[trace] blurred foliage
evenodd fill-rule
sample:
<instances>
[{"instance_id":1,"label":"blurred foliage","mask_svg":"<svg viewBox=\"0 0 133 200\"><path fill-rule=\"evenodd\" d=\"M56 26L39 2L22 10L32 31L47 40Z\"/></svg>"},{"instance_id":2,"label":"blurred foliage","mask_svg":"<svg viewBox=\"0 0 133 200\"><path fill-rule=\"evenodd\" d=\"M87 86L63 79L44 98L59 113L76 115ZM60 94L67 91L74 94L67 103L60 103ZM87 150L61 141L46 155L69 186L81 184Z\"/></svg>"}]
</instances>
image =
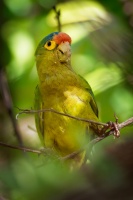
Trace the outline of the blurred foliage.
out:
<instances>
[{"instance_id":1,"label":"blurred foliage","mask_svg":"<svg viewBox=\"0 0 133 200\"><path fill-rule=\"evenodd\" d=\"M132 57L133 53L133 4L132 0L119 0L113 1L99 0L95 1L85 0L26 0L2 0L0 3L1 8L0 19L1 29L0 36L1 52L0 69L5 68L13 102L14 115L18 113L17 107L22 108L29 108L33 107L34 97L34 89L38 82L34 54L37 44L43 37L51 32L58 30L57 23L54 10L52 8L56 5L61 12L61 17L62 31L68 33L72 38L72 65L75 71L85 77L92 87L98 104L101 121L106 122L111 120L114 121L114 112L122 122L133 115L133 61ZM96 192L91 182L90 174L85 175L80 172L68 172L68 168L57 161L52 162L53 159L40 157L31 154L25 155L21 152L0 147L0 199L22 200L47 199L66 199L63 197L71 191L78 191L78 188L93 191L91 195ZM108 147L121 142L125 141L127 137L132 136L133 127L131 126L122 130L122 135L120 141L115 141L110 137L96 145L94 158L97 162L93 163L95 171L102 178L105 185L111 180L110 184L120 186L120 182L123 182L123 170L110 158L103 160L103 155ZM34 116L28 116L24 115L19 117L18 123L25 146L36 148L41 146L36 132L31 129L35 129L34 120ZM13 129L1 96L0 97L0 139L9 143L17 143L13 133ZM86 176L90 178L89 182Z\"/></svg>"}]
</instances>

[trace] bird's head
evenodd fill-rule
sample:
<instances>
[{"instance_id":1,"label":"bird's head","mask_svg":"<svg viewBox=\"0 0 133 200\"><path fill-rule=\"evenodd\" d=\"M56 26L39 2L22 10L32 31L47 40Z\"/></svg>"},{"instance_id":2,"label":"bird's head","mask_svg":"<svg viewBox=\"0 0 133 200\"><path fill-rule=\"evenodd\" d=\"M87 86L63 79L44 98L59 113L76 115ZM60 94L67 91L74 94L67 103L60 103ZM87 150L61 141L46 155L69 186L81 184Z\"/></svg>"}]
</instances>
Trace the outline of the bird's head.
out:
<instances>
[{"instance_id":1,"label":"bird's head","mask_svg":"<svg viewBox=\"0 0 133 200\"><path fill-rule=\"evenodd\" d=\"M50 60L50 62L70 63L71 53L71 40L70 36L65 33L61 32L54 32L42 39L42 40L39 44L35 53L37 60L41 58L46 60L47 59L48 63Z\"/></svg>"}]
</instances>

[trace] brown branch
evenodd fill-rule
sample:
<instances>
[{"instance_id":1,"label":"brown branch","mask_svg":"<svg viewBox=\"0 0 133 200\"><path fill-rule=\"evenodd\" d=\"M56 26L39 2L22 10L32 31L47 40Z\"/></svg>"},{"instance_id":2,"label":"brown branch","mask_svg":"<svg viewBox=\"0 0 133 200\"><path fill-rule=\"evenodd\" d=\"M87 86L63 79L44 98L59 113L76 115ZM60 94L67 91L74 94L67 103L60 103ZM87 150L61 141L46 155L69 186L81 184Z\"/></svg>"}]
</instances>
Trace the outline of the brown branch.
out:
<instances>
[{"instance_id":1,"label":"brown branch","mask_svg":"<svg viewBox=\"0 0 133 200\"><path fill-rule=\"evenodd\" d=\"M120 124L118 124L118 128L119 130L129 125L132 125L133 123L133 117L130 118Z\"/></svg>"},{"instance_id":2,"label":"brown branch","mask_svg":"<svg viewBox=\"0 0 133 200\"><path fill-rule=\"evenodd\" d=\"M75 157L80 153L85 150L90 149L91 149L93 145L94 145L98 142L104 139L106 137L98 137L96 138L91 141L86 145L82 148L77 151L73 152L72 153L60 158L60 160L64 161L70 159L74 158ZM106 136L107 137L110 135Z\"/></svg>"},{"instance_id":3,"label":"brown branch","mask_svg":"<svg viewBox=\"0 0 133 200\"><path fill-rule=\"evenodd\" d=\"M78 24L89 23L89 26L90 24L93 28L98 29L101 24L100 22L93 19L93 20L88 19L86 20L81 20L72 22L68 22L67 24L67 22L62 24L62 26L74 25ZM105 23L107 23L106 21Z\"/></svg>"},{"instance_id":4,"label":"brown branch","mask_svg":"<svg viewBox=\"0 0 133 200\"><path fill-rule=\"evenodd\" d=\"M74 158L74 157L83 151L89 148L90 148L98 142L102 140L111 135L114 135L114 130L112 129L113 130L109 130L106 135L105 133L102 137L98 137L89 142L87 145L79 150L72 153L63 157L59 157L58 159L62 161L66 161L65 160ZM19 150L23 150L23 151L35 153L39 154L43 154L47 155L50 151L49 152L49 148L45 148L42 150L38 150L32 149L25 147L20 147L11 145L1 142L0 141L0 145L3 146ZM117 123L116 125L119 130L125 127L133 124L133 117L132 117L127 120L121 123ZM57 112L56 112L56 113L60 114ZM29 111L28 109L27 111ZM29 115L29 112L28 113Z\"/></svg>"},{"instance_id":5,"label":"brown branch","mask_svg":"<svg viewBox=\"0 0 133 200\"><path fill-rule=\"evenodd\" d=\"M53 8L55 12L56 16L55 16L57 20L58 31L60 32L61 30L61 24L60 17L61 13L60 10L57 10L55 5Z\"/></svg>"},{"instance_id":6,"label":"brown branch","mask_svg":"<svg viewBox=\"0 0 133 200\"><path fill-rule=\"evenodd\" d=\"M104 136L100 137L98 137L89 142L86 146L85 144L85 147L68 155L61 158L60 159L64 161L65 160L71 159L73 158L83 151L87 149L91 149L93 145L94 145L107 137L111 135L114 135L114 130L109 130ZM133 124L133 117L132 117L127 120L119 124L118 122L117 127L119 130L125 127Z\"/></svg>"},{"instance_id":7,"label":"brown branch","mask_svg":"<svg viewBox=\"0 0 133 200\"><path fill-rule=\"evenodd\" d=\"M104 131L102 137L98 137L93 140L90 142L84 147L80 149L79 150L72 153L63 157L61 157L57 158L63 161L68 159L73 158L80 153L85 150L92 147L93 145L107 137L113 134L113 135L118 136L114 134L114 132L118 132L121 129L132 124L133 124L133 117L132 117L125 121L121 123L118 123L118 119L115 115L116 121L115 123L106 123L98 122L92 120L84 119L86 118L75 117L71 115L64 113L59 112L51 108L52 109L35 110L23 109L17 108L22 112L19 112L16 116L17 119L20 114L34 114L42 112L51 112L67 117L74 119L74 120L83 121L87 123L96 124L105 127L105 133ZM32 149L24 147L20 147L6 144L7 143L0 142L1 147L2 146L5 146L11 148L21 150L28 152L30 152L40 154L48 154L48 148L44 148L43 151L39 150ZM111 125L113 124L113 126ZM109 127L109 131L108 129Z\"/></svg>"},{"instance_id":8,"label":"brown branch","mask_svg":"<svg viewBox=\"0 0 133 200\"><path fill-rule=\"evenodd\" d=\"M2 98L5 106L7 110L9 116L13 126L14 132L18 141L20 146L22 146L23 145L21 136L19 131L18 124L16 122L13 112L12 100L10 92L8 85L8 82L7 81L5 72L2 70L0 70L0 89L2 94Z\"/></svg>"},{"instance_id":9,"label":"brown branch","mask_svg":"<svg viewBox=\"0 0 133 200\"><path fill-rule=\"evenodd\" d=\"M39 154L43 154L43 155L45 154L46 155L50 153L50 152L52 153L53 151L50 151L49 148L44 148L41 150L33 149L25 147L21 147L7 144L3 142L0 142L0 146L2 146L18 150L21 150L25 152L29 152ZM63 161L68 159L73 158L87 148L82 148L84 149L80 149L79 151L76 151L66 156L62 157L58 157L58 159ZM86 147L88 146L87 144Z\"/></svg>"},{"instance_id":10,"label":"brown branch","mask_svg":"<svg viewBox=\"0 0 133 200\"><path fill-rule=\"evenodd\" d=\"M6 147L8 147L14 149L21 150L25 152L30 152L40 154L43 152L40 150L31 149L26 147L21 147L7 144L3 142L0 142L0 145Z\"/></svg>"},{"instance_id":11,"label":"brown branch","mask_svg":"<svg viewBox=\"0 0 133 200\"><path fill-rule=\"evenodd\" d=\"M75 120L81 121L92 124L92 125L94 124L101 127L99 128L101 129L97 128L97 135L104 137L106 137L110 135L111 134L115 135L113 136L115 137L119 137L120 135L120 131L118 131L122 128L131 124L133 124L133 117L120 124L118 123L118 119L115 114L115 117L116 121L114 122L110 122L106 123L100 122L95 121L84 118L76 117L69 114L64 113L60 112L57 111L51 108L49 109L35 110L23 109L17 108L22 112L19 112L16 116L17 119L20 114L33 114L43 112L51 112L67 117L71 118Z\"/></svg>"},{"instance_id":12,"label":"brown branch","mask_svg":"<svg viewBox=\"0 0 133 200\"><path fill-rule=\"evenodd\" d=\"M92 147L94 145L107 137L111 135L114 135L114 130L109 130L108 132L103 135L105 136L99 137L98 137L89 142L84 148L79 150L79 151L74 152L68 155L61 158L61 160L66 160L72 158L73 158L80 153L85 150ZM116 124L118 129L119 130L125 127L133 124L133 117L132 117L127 120L119 124L119 123Z\"/></svg>"},{"instance_id":13,"label":"brown branch","mask_svg":"<svg viewBox=\"0 0 133 200\"><path fill-rule=\"evenodd\" d=\"M71 22L62 23L61 25L62 27L72 25L81 24L81 25L86 23L90 24L88 25L91 26L94 30L98 30L103 26L104 26L109 22L105 21L107 20L101 19L101 21L98 21L93 19L93 20L88 19L86 20L82 20Z\"/></svg>"},{"instance_id":14,"label":"brown branch","mask_svg":"<svg viewBox=\"0 0 133 200\"><path fill-rule=\"evenodd\" d=\"M108 124L106 123L99 122L91 120L90 120L83 118L72 116L72 115L60 112L57 111L51 108L49 109L35 110L26 109L22 109L18 108L21 112L20 112L16 115L16 119L18 119L18 116L21 114L34 114L44 112L51 112L64 116L71 118L76 120L81 121L88 123L100 125L107 127L108 127Z\"/></svg>"},{"instance_id":15,"label":"brown branch","mask_svg":"<svg viewBox=\"0 0 133 200\"><path fill-rule=\"evenodd\" d=\"M28 128L32 131L36 133L37 132L35 128L34 128L29 125L28 124Z\"/></svg>"},{"instance_id":16,"label":"brown branch","mask_svg":"<svg viewBox=\"0 0 133 200\"><path fill-rule=\"evenodd\" d=\"M116 123L111 123L113 124L112 128L108 131L104 133L104 138L108 136L113 134L115 137L119 137L120 135L120 131L119 130L125 127L133 124L133 117L130 118L125 121L121 123L118 123L118 118L116 119ZM115 131L116 133L117 134L114 133Z\"/></svg>"}]
</instances>

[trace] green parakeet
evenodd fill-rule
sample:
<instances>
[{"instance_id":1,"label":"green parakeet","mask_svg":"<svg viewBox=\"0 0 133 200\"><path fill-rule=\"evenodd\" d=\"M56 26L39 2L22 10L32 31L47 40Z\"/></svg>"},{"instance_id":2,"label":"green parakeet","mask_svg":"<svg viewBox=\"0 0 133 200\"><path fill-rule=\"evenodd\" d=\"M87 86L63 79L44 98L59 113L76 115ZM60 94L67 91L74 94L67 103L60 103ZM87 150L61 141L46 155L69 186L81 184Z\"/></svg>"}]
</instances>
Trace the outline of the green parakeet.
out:
<instances>
[{"instance_id":1,"label":"green parakeet","mask_svg":"<svg viewBox=\"0 0 133 200\"><path fill-rule=\"evenodd\" d=\"M35 97L35 110L45 109L49 109L51 108L57 111L74 116L93 120L98 122L98 111L94 96L90 86L83 78L75 73L72 68L71 63L71 40L70 36L65 33L61 32L54 32L45 37L39 44L35 53L36 59L36 63L39 79L39 83L36 88ZM42 142L44 146L52 149L61 156L65 156L79 150L81 148L88 142L88 137L93 134L96 133L94 125L91 125L84 122L78 121L74 119L54 113L49 112L37 113L35 117L36 125L38 133ZM74 165L80 166L84 163L85 157L85 151L75 157L69 161L76 164Z\"/></svg>"}]
</instances>

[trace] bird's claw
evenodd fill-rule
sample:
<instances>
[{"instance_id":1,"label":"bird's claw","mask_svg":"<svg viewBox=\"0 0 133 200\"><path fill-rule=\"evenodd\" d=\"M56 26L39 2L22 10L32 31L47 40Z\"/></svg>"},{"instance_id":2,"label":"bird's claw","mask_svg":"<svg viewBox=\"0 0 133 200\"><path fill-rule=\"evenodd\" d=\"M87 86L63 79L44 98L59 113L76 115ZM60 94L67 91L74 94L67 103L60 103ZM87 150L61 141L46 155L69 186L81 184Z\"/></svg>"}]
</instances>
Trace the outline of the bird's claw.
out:
<instances>
[{"instance_id":1,"label":"bird's claw","mask_svg":"<svg viewBox=\"0 0 133 200\"><path fill-rule=\"evenodd\" d=\"M120 132L118 126L119 128L118 117L117 119L115 115L116 121L114 122L111 121L107 122L106 126L103 127L100 131L100 136L106 137L110 135L111 134L113 134L114 138L115 140L115 138L119 138L120 136Z\"/></svg>"},{"instance_id":2,"label":"bird's claw","mask_svg":"<svg viewBox=\"0 0 133 200\"><path fill-rule=\"evenodd\" d=\"M118 124L116 120L116 122L111 122L111 121L106 124L108 124L108 128L113 131L114 138L119 138L120 136L120 132L118 128Z\"/></svg>"}]
</instances>

